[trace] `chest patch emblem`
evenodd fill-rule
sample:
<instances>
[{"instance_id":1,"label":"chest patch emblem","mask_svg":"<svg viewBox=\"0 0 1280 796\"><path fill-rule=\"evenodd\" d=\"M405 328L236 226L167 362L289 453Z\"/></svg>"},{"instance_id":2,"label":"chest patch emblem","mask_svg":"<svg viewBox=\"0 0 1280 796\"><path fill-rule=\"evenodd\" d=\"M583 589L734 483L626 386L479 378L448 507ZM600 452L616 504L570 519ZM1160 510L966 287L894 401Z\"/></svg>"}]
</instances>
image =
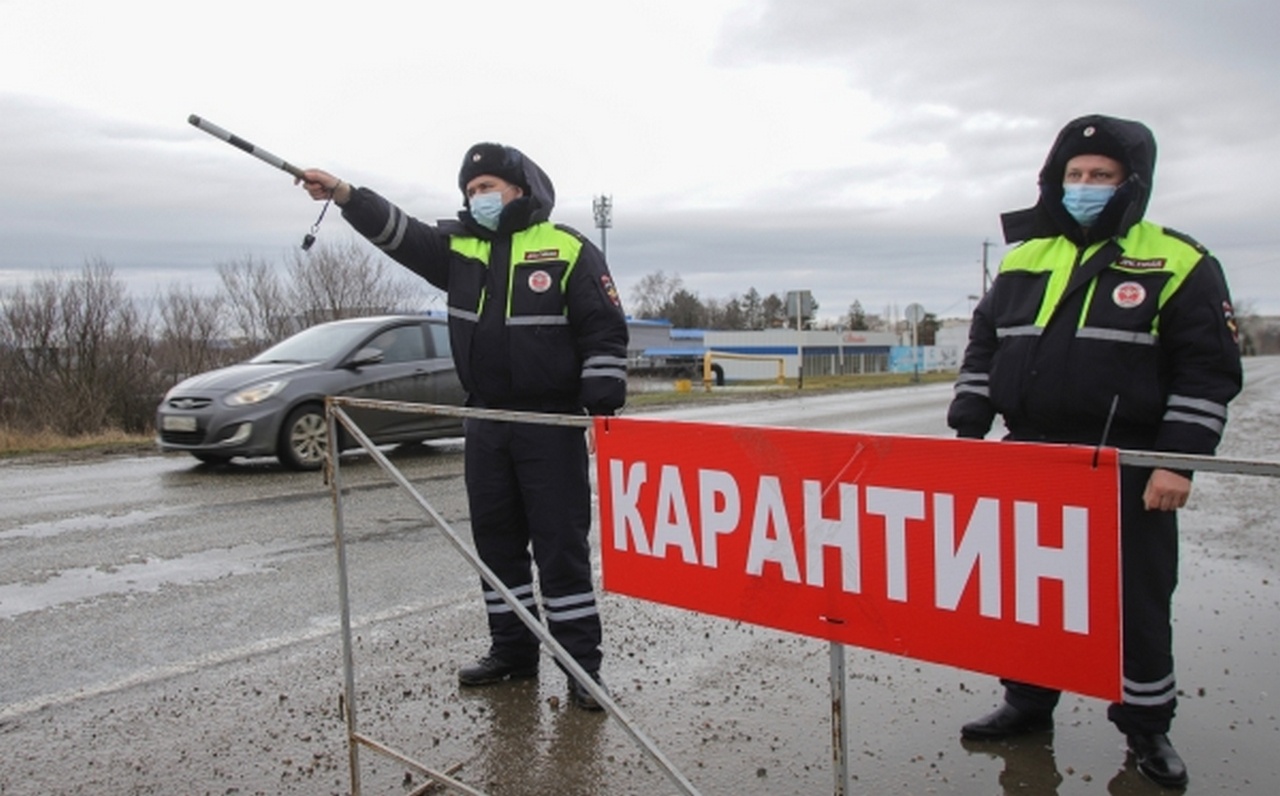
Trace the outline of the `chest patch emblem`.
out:
<instances>
[{"instance_id":1,"label":"chest patch emblem","mask_svg":"<svg viewBox=\"0 0 1280 796\"><path fill-rule=\"evenodd\" d=\"M540 250L526 251L523 256L524 261L539 261L544 260L557 259L560 253L558 249L542 249Z\"/></svg>"},{"instance_id":2,"label":"chest patch emblem","mask_svg":"<svg viewBox=\"0 0 1280 796\"><path fill-rule=\"evenodd\" d=\"M545 270L536 270L528 278L528 285L531 290L536 293L544 293L552 286L552 278Z\"/></svg>"},{"instance_id":3,"label":"chest patch emblem","mask_svg":"<svg viewBox=\"0 0 1280 796\"><path fill-rule=\"evenodd\" d=\"M1131 281L1120 284L1112 291L1112 298L1116 305L1124 309L1134 308L1142 304L1147 296L1146 290L1140 283Z\"/></svg>"}]
</instances>

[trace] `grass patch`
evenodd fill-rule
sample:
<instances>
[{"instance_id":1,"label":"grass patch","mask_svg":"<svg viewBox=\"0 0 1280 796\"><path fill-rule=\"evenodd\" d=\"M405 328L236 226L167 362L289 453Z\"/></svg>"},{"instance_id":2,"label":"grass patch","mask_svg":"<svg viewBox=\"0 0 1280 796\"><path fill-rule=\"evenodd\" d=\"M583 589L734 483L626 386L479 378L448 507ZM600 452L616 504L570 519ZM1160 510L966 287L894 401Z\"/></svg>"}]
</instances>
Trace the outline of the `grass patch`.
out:
<instances>
[{"instance_id":1,"label":"grass patch","mask_svg":"<svg viewBox=\"0 0 1280 796\"><path fill-rule=\"evenodd\" d=\"M153 449L155 444L153 435L133 434L117 430L110 430L89 434L70 436L49 430L25 431L0 426L0 457L8 457L39 453L85 451L113 452L126 450Z\"/></svg>"}]
</instances>

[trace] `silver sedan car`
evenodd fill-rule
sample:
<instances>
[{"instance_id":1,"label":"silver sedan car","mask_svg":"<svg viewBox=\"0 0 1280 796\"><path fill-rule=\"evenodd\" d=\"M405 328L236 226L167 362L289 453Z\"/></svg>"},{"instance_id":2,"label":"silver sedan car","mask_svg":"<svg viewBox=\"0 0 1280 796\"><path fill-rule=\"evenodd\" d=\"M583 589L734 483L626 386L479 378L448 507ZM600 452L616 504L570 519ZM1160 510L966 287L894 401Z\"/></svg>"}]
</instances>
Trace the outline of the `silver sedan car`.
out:
<instances>
[{"instance_id":1,"label":"silver sedan car","mask_svg":"<svg viewBox=\"0 0 1280 796\"><path fill-rule=\"evenodd\" d=\"M326 396L344 396L420 403L462 405L466 398L453 366L445 319L425 316L378 316L343 320L316 325L288 338L247 361L188 378L169 390L156 411L157 443L162 450L187 452L205 463L223 463L234 457L274 456L290 469L311 470L321 467L328 442L323 403ZM462 434L460 419L438 415L349 408L346 412L375 443L413 442Z\"/></svg>"}]
</instances>

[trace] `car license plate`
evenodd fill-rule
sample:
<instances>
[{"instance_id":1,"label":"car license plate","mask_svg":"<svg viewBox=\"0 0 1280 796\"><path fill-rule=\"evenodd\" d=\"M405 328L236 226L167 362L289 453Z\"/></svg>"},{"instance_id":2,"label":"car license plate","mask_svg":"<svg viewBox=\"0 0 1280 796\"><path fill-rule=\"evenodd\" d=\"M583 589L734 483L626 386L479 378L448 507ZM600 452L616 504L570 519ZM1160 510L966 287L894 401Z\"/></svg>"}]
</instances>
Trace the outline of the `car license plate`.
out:
<instances>
[{"instance_id":1,"label":"car license plate","mask_svg":"<svg viewBox=\"0 0 1280 796\"><path fill-rule=\"evenodd\" d=\"M193 432L197 430L197 422L196 417L171 415L166 415L162 417L162 428L167 431L184 432Z\"/></svg>"}]
</instances>

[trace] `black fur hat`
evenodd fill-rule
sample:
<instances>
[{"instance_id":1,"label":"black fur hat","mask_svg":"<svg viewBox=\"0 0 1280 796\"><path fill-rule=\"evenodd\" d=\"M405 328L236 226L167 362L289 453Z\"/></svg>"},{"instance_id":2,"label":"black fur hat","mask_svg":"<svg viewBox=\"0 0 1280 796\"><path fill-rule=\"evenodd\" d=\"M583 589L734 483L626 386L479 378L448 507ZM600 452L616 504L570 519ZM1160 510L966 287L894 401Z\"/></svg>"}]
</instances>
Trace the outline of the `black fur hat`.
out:
<instances>
[{"instance_id":1,"label":"black fur hat","mask_svg":"<svg viewBox=\"0 0 1280 796\"><path fill-rule=\"evenodd\" d=\"M1066 163L1073 157L1092 154L1106 156L1129 168L1128 154L1123 144L1103 127L1090 124L1071 131L1063 141L1057 158L1065 168Z\"/></svg>"},{"instance_id":2,"label":"black fur hat","mask_svg":"<svg viewBox=\"0 0 1280 796\"><path fill-rule=\"evenodd\" d=\"M485 174L495 176L519 187L527 194L529 190L522 163L523 158L516 149L499 144L486 142L473 145L466 153L459 174L458 183L465 196L467 184L476 177Z\"/></svg>"}]
</instances>

